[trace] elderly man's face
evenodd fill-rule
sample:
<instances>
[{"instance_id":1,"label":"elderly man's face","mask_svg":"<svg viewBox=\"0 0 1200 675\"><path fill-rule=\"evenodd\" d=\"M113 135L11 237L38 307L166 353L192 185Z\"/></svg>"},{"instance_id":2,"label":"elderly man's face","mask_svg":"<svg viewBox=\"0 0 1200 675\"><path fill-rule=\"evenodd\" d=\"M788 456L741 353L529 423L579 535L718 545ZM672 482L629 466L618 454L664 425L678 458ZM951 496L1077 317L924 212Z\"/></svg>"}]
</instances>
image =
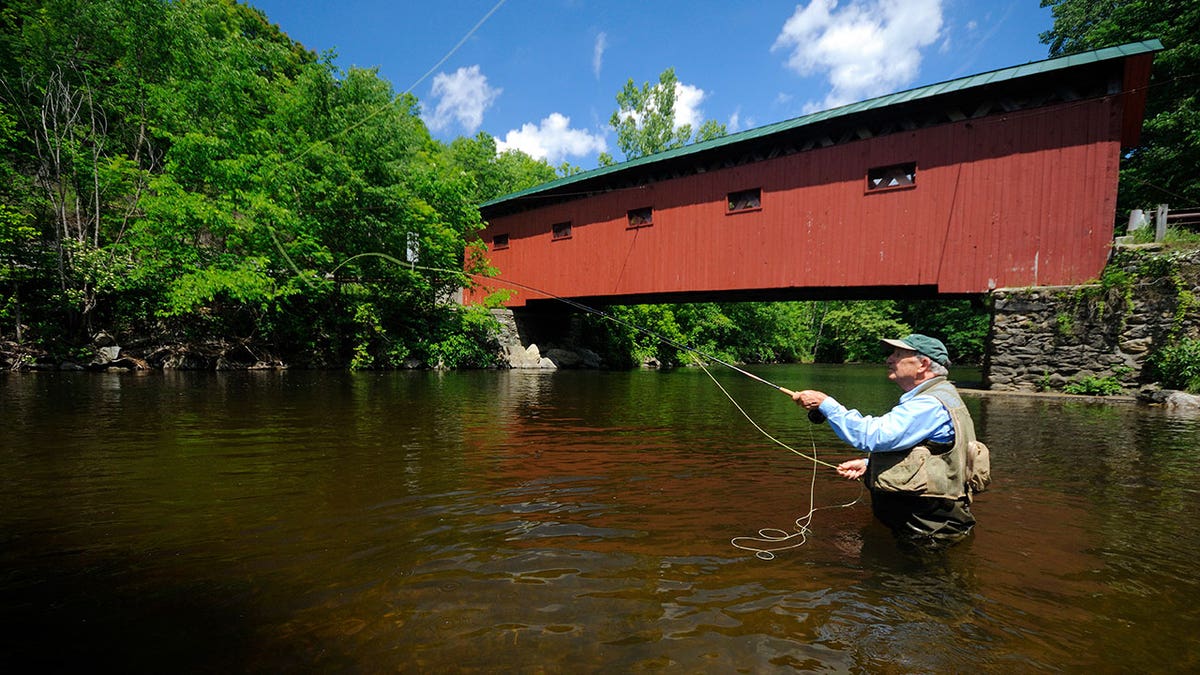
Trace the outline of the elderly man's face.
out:
<instances>
[{"instance_id":1,"label":"elderly man's face","mask_svg":"<svg viewBox=\"0 0 1200 675\"><path fill-rule=\"evenodd\" d=\"M894 382L905 391L909 391L919 383L920 379L928 369L927 358L919 356L917 352L896 347L887 359L888 373L888 379Z\"/></svg>"}]
</instances>

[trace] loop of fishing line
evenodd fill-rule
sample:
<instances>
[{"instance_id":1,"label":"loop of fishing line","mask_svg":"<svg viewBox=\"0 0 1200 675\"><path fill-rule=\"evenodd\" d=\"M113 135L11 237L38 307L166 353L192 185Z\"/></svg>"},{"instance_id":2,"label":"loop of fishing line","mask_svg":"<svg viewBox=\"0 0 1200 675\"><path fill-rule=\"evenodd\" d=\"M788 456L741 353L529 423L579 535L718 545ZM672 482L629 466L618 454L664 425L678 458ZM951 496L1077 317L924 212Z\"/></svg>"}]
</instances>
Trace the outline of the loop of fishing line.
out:
<instances>
[{"instance_id":1,"label":"loop of fishing line","mask_svg":"<svg viewBox=\"0 0 1200 675\"><path fill-rule=\"evenodd\" d=\"M810 426L809 431L812 454L808 455L784 443L767 432L747 413L695 355L692 355L698 365L756 429L771 441L801 457L813 461L813 468L810 485L809 511L794 521L795 530L790 532L777 528L763 528L758 531L757 536L743 536L735 537L730 540L731 545L739 549L753 552L760 560L774 560L776 552L797 548L805 544L809 535L812 531L810 526L816 511L833 508L848 508L858 503L861 497L861 484L859 495L850 503L821 507L815 507L815 485L818 465L836 469L836 465L831 464L818 459L815 439Z\"/></svg>"},{"instance_id":2,"label":"loop of fishing line","mask_svg":"<svg viewBox=\"0 0 1200 675\"><path fill-rule=\"evenodd\" d=\"M794 521L795 530L790 532L777 528L763 528L758 531L757 536L741 536L732 538L729 543L736 548L752 552L760 559L769 561L775 558L775 553L799 547L805 544L808 536L812 531L809 527L816 512L821 510L852 507L861 500L862 488L861 484L859 494L852 502L821 507L815 507L815 484L816 472L814 467L810 489L809 511Z\"/></svg>"}]
</instances>

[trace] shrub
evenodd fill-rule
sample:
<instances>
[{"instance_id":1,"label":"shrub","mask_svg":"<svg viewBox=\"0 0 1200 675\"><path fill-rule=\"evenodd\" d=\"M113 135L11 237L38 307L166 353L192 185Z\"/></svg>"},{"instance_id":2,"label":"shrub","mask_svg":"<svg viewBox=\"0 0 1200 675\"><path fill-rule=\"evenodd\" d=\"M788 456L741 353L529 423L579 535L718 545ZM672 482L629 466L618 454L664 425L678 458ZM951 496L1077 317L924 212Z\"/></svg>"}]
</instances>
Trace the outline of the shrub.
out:
<instances>
[{"instance_id":1,"label":"shrub","mask_svg":"<svg viewBox=\"0 0 1200 675\"><path fill-rule=\"evenodd\" d=\"M1123 391L1123 386L1115 376L1101 377L1087 376L1064 386L1064 392L1069 394L1082 395L1105 396L1118 394Z\"/></svg>"},{"instance_id":2,"label":"shrub","mask_svg":"<svg viewBox=\"0 0 1200 675\"><path fill-rule=\"evenodd\" d=\"M1200 393L1200 339L1185 339L1158 349L1148 357L1146 365L1146 374L1158 381L1166 388L1184 390L1193 393Z\"/></svg>"},{"instance_id":3,"label":"shrub","mask_svg":"<svg viewBox=\"0 0 1200 675\"><path fill-rule=\"evenodd\" d=\"M442 368L460 369L469 368L497 368L501 362L501 350L498 340L500 329L499 323L490 313L486 307L472 306L458 309L445 315L441 326L435 328L442 339L430 341L428 345L428 357L430 365Z\"/></svg>"},{"instance_id":4,"label":"shrub","mask_svg":"<svg viewBox=\"0 0 1200 675\"><path fill-rule=\"evenodd\" d=\"M1051 377L1050 373L1044 371L1042 375L1037 381L1036 386L1037 391L1044 392L1048 392L1052 390Z\"/></svg>"}]
</instances>

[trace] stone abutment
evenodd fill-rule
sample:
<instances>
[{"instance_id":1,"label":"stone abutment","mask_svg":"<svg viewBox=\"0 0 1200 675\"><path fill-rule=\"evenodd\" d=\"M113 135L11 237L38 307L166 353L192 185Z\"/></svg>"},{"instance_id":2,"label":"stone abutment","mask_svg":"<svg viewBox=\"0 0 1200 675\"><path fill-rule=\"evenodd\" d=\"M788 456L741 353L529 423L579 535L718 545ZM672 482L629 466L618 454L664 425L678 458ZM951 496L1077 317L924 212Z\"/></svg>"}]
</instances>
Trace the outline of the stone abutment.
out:
<instances>
[{"instance_id":1,"label":"stone abutment","mask_svg":"<svg viewBox=\"0 0 1200 675\"><path fill-rule=\"evenodd\" d=\"M985 366L985 382L989 389L1013 391L1058 391L1088 379L1117 381L1127 394L1151 383L1146 368L1146 358L1156 350L1181 339L1200 337L1200 309L1195 301L1200 291L1200 251L1170 254L1151 251L1128 250L1117 253L1099 282L1080 286L1001 289L993 292L993 313Z\"/></svg>"}]
</instances>

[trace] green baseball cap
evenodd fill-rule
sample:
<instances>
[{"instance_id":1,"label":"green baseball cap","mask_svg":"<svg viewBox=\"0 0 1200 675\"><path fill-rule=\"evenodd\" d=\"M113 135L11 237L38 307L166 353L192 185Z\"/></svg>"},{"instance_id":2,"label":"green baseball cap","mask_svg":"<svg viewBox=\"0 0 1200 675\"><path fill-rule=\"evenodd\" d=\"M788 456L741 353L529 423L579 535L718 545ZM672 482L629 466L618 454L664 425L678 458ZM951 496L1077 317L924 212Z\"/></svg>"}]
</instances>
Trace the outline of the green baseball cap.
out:
<instances>
[{"instance_id":1,"label":"green baseball cap","mask_svg":"<svg viewBox=\"0 0 1200 675\"><path fill-rule=\"evenodd\" d=\"M913 351L929 358L933 361L943 366L950 366L947 348L940 340L921 334L911 334L899 340L893 339L882 339L881 342L890 346Z\"/></svg>"}]
</instances>

